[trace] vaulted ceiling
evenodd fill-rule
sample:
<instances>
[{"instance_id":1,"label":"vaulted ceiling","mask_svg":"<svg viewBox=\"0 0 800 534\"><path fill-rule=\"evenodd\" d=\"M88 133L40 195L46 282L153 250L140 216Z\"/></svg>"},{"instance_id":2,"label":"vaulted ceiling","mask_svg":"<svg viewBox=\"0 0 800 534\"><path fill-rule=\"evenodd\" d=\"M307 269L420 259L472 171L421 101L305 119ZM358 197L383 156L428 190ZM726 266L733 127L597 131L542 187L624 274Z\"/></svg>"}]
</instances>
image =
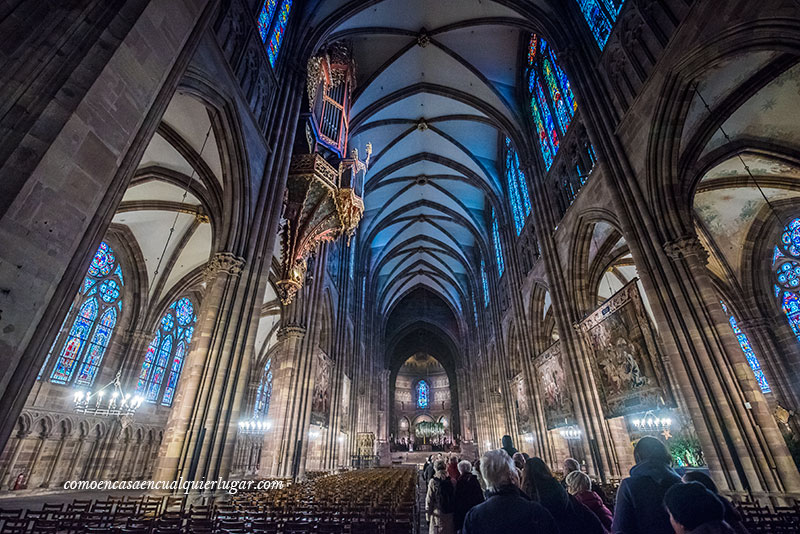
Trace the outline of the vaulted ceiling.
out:
<instances>
[{"instance_id":1,"label":"vaulted ceiling","mask_svg":"<svg viewBox=\"0 0 800 534\"><path fill-rule=\"evenodd\" d=\"M362 153L367 141L375 147L365 186L365 215L360 227L359 260L368 273L369 298L385 318L401 298L422 286L443 298L457 314L469 313L471 297L479 291L481 257L493 269L494 260L486 214L491 206L497 209L504 194L499 173L503 137L523 130L523 107L518 100L520 50L530 31L530 19L503 2L471 0L389 0L367 3L333 28L326 42L348 39L353 45L358 74L351 115L351 145ZM546 10L540 3L527 2L527 9ZM331 13L321 9L320 20Z\"/></svg>"}]
</instances>

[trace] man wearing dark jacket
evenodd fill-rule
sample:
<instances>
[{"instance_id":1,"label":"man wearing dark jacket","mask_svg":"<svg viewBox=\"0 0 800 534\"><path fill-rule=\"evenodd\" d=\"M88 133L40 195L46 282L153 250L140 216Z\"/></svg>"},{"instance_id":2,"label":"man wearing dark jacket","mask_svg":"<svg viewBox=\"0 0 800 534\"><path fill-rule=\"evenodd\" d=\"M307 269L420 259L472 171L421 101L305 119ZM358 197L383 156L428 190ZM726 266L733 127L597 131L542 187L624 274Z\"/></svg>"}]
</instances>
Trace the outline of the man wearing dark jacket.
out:
<instances>
[{"instance_id":1,"label":"man wearing dark jacket","mask_svg":"<svg viewBox=\"0 0 800 534\"><path fill-rule=\"evenodd\" d=\"M515 447L514 449L512 438L508 435L504 435L502 438L502 448L509 456L509 457L513 459L513 457L518 451Z\"/></svg>"},{"instance_id":2,"label":"man wearing dark jacket","mask_svg":"<svg viewBox=\"0 0 800 534\"><path fill-rule=\"evenodd\" d=\"M664 495L673 485L681 483L681 479L670 467L671 457L665 445L656 438L647 436L640 439L634 449L634 458L637 463L630 471L630 477L622 481L618 491L612 527L612 534L674 534L669 517L663 505Z\"/></svg>"},{"instance_id":3,"label":"man wearing dark jacket","mask_svg":"<svg viewBox=\"0 0 800 534\"><path fill-rule=\"evenodd\" d=\"M471 473L472 466L468 460L463 460L457 464L460 475L456 481L455 492L455 514L454 516L456 531L460 531L463 527L464 522L466 515L471 509L484 501L483 492L476 475Z\"/></svg>"},{"instance_id":4,"label":"man wearing dark jacket","mask_svg":"<svg viewBox=\"0 0 800 534\"><path fill-rule=\"evenodd\" d=\"M481 459L481 472L487 487L487 501L474 507L467 513L461 534L549 534L558 532L558 528L549 512L540 505L527 499L512 482L516 477L513 473L516 469L510 456L503 450L493 450L485 453Z\"/></svg>"}]
</instances>

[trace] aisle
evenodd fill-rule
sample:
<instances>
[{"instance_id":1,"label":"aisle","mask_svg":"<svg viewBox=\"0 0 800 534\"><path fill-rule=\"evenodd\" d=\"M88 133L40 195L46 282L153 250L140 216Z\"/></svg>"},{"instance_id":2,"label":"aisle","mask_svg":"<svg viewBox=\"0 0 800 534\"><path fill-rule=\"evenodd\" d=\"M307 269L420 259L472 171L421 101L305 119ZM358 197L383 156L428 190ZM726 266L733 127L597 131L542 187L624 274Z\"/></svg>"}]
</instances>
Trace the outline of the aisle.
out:
<instances>
[{"instance_id":1,"label":"aisle","mask_svg":"<svg viewBox=\"0 0 800 534\"><path fill-rule=\"evenodd\" d=\"M417 489L417 502L419 514L418 519L418 528L417 532L420 534L426 534L429 528L425 513L425 503L427 488L424 483L422 475L422 470L420 470L418 474Z\"/></svg>"}]
</instances>

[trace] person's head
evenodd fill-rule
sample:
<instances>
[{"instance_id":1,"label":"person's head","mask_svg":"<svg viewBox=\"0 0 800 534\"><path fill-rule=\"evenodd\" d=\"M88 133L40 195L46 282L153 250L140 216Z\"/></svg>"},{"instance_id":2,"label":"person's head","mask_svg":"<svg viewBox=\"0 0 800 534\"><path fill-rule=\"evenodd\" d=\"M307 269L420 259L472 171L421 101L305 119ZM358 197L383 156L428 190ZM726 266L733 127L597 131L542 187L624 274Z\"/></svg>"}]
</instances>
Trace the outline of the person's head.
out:
<instances>
[{"instance_id":1,"label":"person's head","mask_svg":"<svg viewBox=\"0 0 800 534\"><path fill-rule=\"evenodd\" d=\"M649 436L644 436L636 444L634 448L634 458L636 463L649 462L661 463L668 466L671 462L671 456L665 445L659 439Z\"/></svg>"},{"instance_id":2,"label":"person's head","mask_svg":"<svg viewBox=\"0 0 800 534\"><path fill-rule=\"evenodd\" d=\"M443 454L440 452L441 453L437 453L436 458L438 460L439 460L443 459Z\"/></svg>"},{"instance_id":3,"label":"person's head","mask_svg":"<svg viewBox=\"0 0 800 534\"><path fill-rule=\"evenodd\" d=\"M513 443L512 438L508 435L504 435L502 438L502 447L505 448L509 448L513 447Z\"/></svg>"},{"instance_id":4,"label":"person's head","mask_svg":"<svg viewBox=\"0 0 800 534\"><path fill-rule=\"evenodd\" d=\"M477 458L473 463L473 467L476 473L480 474L481 470L480 462L480 458Z\"/></svg>"},{"instance_id":5,"label":"person's head","mask_svg":"<svg viewBox=\"0 0 800 534\"><path fill-rule=\"evenodd\" d=\"M487 451L482 457L480 463L480 472L486 484L487 490L491 491L506 485L513 483L516 477L516 470L512 460L505 451L499 449Z\"/></svg>"},{"instance_id":6,"label":"person's head","mask_svg":"<svg viewBox=\"0 0 800 534\"><path fill-rule=\"evenodd\" d=\"M699 471L687 471L682 478L684 483L693 482L699 482L715 495L719 494L718 488L711 478L706 473Z\"/></svg>"},{"instance_id":7,"label":"person's head","mask_svg":"<svg viewBox=\"0 0 800 534\"><path fill-rule=\"evenodd\" d=\"M433 454L429 455L428 460L428 462L432 462L433 460L433 455L431 455Z\"/></svg>"},{"instance_id":8,"label":"person's head","mask_svg":"<svg viewBox=\"0 0 800 534\"><path fill-rule=\"evenodd\" d=\"M446 470L446 466L445 462L441 459L439 459L434 463L434 468L436 472L445 472Z\"/></svg>"},{"instance_id":9,"label":"person's head","mask_svg":"<svg viewBox=\"0 0 800 534\"><path fill-rule=\"evenodd\" d=\"M544 479L552 478L552 474L549 468L541 458L533 457L526 461L524 469L525 476L525 480Z\"/></svg>"},{"instance_id":10,"label":"person's head","mask_svg":"<svg viewBox=\"0 0 800 534\"><path fill-rule=\"evenodd\" d=\"M524 468L525 462L524 456L520 453L518 452L514 454L512 458L516 468L522 469Z\"/></svg>"},{"instance_id":11,"label":"person's head","mask_svg":"<svg viewBox=\"0 0 800 534\"><path fill-rule=\"evenodd\" d=\"M523 452L522 454L525 461L528 461L526 460L530 459L530 455L527 453Z\"/></svg>"},{"instance_id":12,"label":"person's head","mask_svg":"<svg viewBox=\"0 0 800 534\"><path fill-rule=\"evenodd\" d=\"M564 474L567 475L572 472L576 471L580 471L580 465L578 461L573 458L568 458L564 461L563 466Z\"/></svg>"},{"instance_id":13,"label":"person's head","mask_svg":"<svg viewBox=\"0 0 800 534\"><path fill-rule=\"evenodd\" d=\"M724 520L725 510L723 504L715 495L699 482L690 482L683 484L676 484L667 491L664 498L664 503L670 516L670 521L676 534L684 534L693 530L706 523Z\"/></svg>"},{"instance_id":14,"label":"person's head","mask_svg":"<svg viewBox=\"0 0 800 534\"><path fill-rule=\"evenodd\" d=\"M579 471L572 471L568 473L565 480L568 492L572 495L574 495L581 492L590 490L591 486L591 481L588 475L578 470Z\"/></svg>"},{"instance_id":15,"label":"person's head","mask_svg":"<svg viewBox=\"0 0 800 534\"><path fill-rule=\"evenodd\" d=\"M458 463L458 470L461 475L464 475L471 472L472 468L472 464L467 460L463 460Z\"/></svg>"}]
</instances>

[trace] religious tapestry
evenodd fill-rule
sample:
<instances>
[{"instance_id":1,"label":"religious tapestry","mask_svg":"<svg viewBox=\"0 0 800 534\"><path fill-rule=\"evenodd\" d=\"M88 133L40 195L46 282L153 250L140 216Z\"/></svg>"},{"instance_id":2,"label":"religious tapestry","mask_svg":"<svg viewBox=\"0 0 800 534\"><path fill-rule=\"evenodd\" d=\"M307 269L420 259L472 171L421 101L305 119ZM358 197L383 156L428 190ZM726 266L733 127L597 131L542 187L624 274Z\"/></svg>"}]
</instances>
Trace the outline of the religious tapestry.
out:
<instances>
[{"instance_id":1,"label":"religious tapestry","mask_svg":"<svg viewBox=\"0 0 800 534\"><path fill-rule=\"evenodd\" d=\"M516 409L518 427L521 434L527 434L533 431L532 418L525 379L521 372L511 380L511 389Z\"/></svg>"},{"instance_id":2,"label":"religious tapestry","mask_svg":"<svg viewBox=\"0 0 800 534\"><path fill-rule=\"evenodd\" d=\"M535 370L541 396L543 400L543 409L547 428L552 429L568 425L574 424L574 416L573 405L569 390L566 383L566 376L564 372L560 342L556 342L534 359Z\"/></svg>"},{"instance_id":3,"label":"religious tapestry","mask_svg":"<svg viewBox=\"0 0 800 534\"><path fill-rule=\"evenodd\" d=\"M340 428L341 432L348 433L349 431L350 386L350 378L343 374L342 382L341 399L341 405Z\"/></svg>"},{"instance_id":4,"label":"religious tapestry","mask_svg":"<svg viewBox=\"0 0 800 534\"><path fill-rule=\"evenodd\" d=\"M374 452L375 434L370 432L359 432L357 435L356 447L358 455L364 457L372 456Z\"/></svg>"},{"instance_id":5,"label":"religious tapestry","mask_svg":"<svg viewBox=\"0 0 800 534\"><path fill-rule=\"evenodd\" d=\"M650 410L666 403L664 371L661 366L651 325L634 279L611 297L598 309L581 322L580 327L593 353L593 367L606 417L611 418Z\"/></svg>"},{"instance_id":6,"label":"religious tapestry","mask_svg":"<svg viewBox=\"0 0 800 534\"><path fill-rule=\"evenodd\" d=\"M332 362L322 351L317 352L316 372L312 397L311 418L311 424L328 428L330 410L331 378Z\"/></svg>"}]
</instances>

